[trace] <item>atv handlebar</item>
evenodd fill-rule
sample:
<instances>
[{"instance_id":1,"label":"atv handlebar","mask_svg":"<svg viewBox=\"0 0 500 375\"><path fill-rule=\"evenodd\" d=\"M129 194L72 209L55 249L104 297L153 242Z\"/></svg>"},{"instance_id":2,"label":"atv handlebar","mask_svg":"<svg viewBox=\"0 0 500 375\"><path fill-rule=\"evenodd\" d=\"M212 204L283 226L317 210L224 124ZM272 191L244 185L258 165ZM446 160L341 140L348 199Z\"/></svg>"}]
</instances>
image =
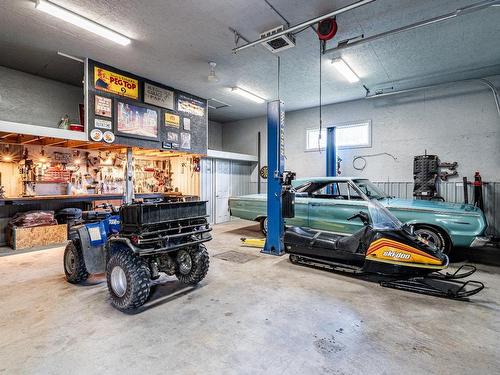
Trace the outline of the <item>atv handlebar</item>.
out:
<instances>
[{"instance_id":1,"label":"atv handlebar","mask_svg":"<svg viewBox=\"0 0 500 375\"><path fill-rule=\"evenodd\" d=\"M108 211L109 209L109 212L115 214L119 212L119 207L114 206L111 204L106 202L95 206L96 209L103 209Z\"/></svg>"}]
</instances>

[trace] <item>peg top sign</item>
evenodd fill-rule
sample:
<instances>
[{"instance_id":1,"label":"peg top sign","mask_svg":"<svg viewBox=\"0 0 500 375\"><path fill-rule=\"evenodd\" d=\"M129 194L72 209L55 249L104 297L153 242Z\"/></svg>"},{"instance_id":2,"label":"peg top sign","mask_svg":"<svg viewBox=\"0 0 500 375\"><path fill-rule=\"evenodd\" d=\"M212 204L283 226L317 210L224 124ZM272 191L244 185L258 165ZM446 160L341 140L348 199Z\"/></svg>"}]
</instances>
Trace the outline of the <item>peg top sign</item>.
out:
<instances>
[{"instance_id":1,"label":"peg top sign","mask_svg":"<svg viewBox=\"0 0 500 375\"><path fill-rule=\"evenodd\" d=\"M121 75L96 66L94 66L94 87L99 90L115 94L137 100L139 96L138 80Z\"/></svg>"}]
</instances>

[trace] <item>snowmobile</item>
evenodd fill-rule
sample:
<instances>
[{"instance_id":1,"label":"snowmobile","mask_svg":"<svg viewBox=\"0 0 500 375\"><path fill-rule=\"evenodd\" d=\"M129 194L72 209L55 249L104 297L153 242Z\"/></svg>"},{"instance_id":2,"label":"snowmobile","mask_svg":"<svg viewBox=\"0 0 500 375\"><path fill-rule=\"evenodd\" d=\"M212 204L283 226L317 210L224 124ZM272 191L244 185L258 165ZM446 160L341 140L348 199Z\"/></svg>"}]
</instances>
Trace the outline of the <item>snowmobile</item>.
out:
<instances>
[{"instance_id":1,"label":"snowmobile","mask_svg":"<svg viewBox=\"0 0 500 375\"><path fill-rule=\"evenodd\" d=\"M467 281L460 280L473 274L477 269L473 266L465 264L452 273L443 271L448 267L449 261L448 256L424 239L415 234L410 226L402 224L393 214L378 202L374 200L368 203L368 213L361 211L347 220L360 219L364 225L361 229L350 236L343 236L329 232L319 231L297 227L287 227L284 237L284 245L292 263L321 268L363 277L368 280L379 282L381 286L449 298L465 298L480 292L484 287L483 283L471 280Z\"/></svg>"}]
</instances>

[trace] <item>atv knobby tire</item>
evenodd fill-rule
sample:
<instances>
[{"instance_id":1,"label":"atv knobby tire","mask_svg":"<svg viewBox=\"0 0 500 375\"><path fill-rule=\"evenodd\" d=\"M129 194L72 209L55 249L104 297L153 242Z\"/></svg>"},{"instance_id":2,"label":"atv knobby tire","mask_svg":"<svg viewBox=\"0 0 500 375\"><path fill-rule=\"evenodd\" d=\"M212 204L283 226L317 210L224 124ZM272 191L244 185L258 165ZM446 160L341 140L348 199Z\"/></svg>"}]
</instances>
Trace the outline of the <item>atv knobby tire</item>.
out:
<instances>
[{"instance_id":1,"label":"atv knobby tire","mask_svg":"<svg viewBox=\"0 0 500 375\"><path fill-rule=\"evenodd\" d=\"M143 305L148 299L150 292L150 271L144 259L126 249L113 254L109 260L106 267L106 272L107 284L110 295L112 305L119 310L124 311L135 309Z\"/></svg>"},{"instance_id":2,"label":"atv knobby tire","mask_svg":"<svg viewBox=\"0 0 500 375\"><path fill-rule=\"evenodd\" d=\"M190 285L196 285L202 280L203 280L207 273L209 268L209 256L206 247L200 244L196 247L192 247L180 250L177 255L176 264L176 277L183 283ZM180 262L181 258L187 256L189 257L191 265L189 269L183 268Z\"/></svg>"},{"instance_id":3,"label":"atv knobby tire","mask_svg":"<svg viewBox=\"0 0 500 375\"><path fill-rule=\"evenodd\" d=\"M76 284L80 283L88 279L89 274L86 268L83 256L80 242L77 240L73 240L67 244L64 252L63 263L64 270L67 281L71 283Z\"/></svg>"}]
</instances>

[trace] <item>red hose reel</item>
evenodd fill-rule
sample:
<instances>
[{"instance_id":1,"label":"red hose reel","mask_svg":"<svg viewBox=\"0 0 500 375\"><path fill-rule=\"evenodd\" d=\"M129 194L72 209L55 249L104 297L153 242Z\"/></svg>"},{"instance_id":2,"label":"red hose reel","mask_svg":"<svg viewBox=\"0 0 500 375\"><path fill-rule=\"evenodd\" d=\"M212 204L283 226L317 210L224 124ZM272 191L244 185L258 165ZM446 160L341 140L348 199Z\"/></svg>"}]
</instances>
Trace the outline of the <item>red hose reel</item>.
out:
<instances>
[{"instance_id":1,"label":"red hose reel","mask_svg":"<svg viewBox=\"0 0 500 375\"><path fill-rule=\"evenodd\" d=\"M328 18L323 20L318 23L317 32L319 39L323 41L327 41L332 39L336 34L338 29L338 26L335 18Z\"/></svg>"}]
</instances>

